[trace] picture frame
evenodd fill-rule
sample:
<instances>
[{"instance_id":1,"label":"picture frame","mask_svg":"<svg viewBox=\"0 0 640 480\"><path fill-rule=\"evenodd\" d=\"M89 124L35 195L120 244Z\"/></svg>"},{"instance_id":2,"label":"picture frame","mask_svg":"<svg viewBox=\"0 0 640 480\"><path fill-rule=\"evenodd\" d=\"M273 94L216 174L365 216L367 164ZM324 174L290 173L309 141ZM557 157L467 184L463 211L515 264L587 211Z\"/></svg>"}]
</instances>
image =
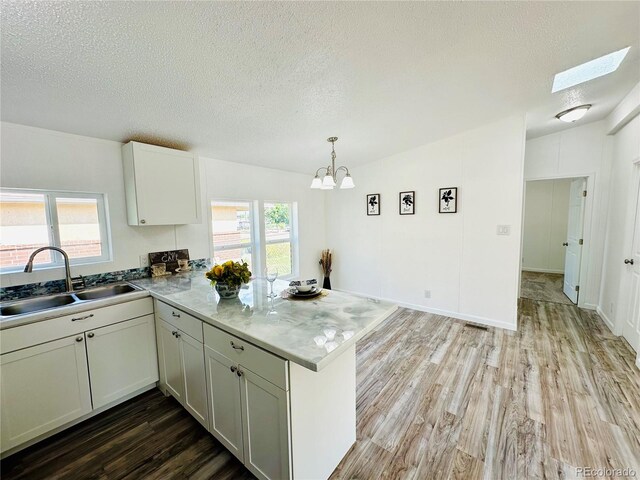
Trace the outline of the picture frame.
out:
<instances>
[{"instance_id":1,"label":"picture frame","mask_svg":"<svg viewBox=\"0 0 640 480\"><path fill-rule=\"evenodd\" d=\"M367 194L366 198L367 202L367 216L375 216L380 215L380 209L381 197L379 193L375 193L373 194Z\"/></svg>"},{"instance_id":2,"label":"picture frame","mask_svg":"<svg viewBox=\"0 0 640 480\"><path fill-rule=\"evenodd\" d=\"M407 191L399 193L399 215L411 215L415 214L415 191Z\"/></svg>"},{"instance_id":3,"label":"picture frame","mask_svg":"<svg viewBox=\"0 0 640 480\"><path fill-rule=\"evenodd\" d=\"M457 213L458 193L458 187L446 187L439 189L439 213Z\"/></svg>"}]
</instances>

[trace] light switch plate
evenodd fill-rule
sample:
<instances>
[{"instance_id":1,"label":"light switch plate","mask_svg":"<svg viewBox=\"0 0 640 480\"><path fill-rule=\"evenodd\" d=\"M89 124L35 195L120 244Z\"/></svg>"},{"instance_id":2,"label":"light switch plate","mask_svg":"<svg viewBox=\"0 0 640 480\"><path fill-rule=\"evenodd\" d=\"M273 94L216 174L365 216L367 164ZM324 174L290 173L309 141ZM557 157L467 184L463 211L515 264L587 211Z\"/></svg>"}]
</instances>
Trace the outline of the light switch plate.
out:
<instances>
[{"instance_id":1,"label":"light switch plate","mask_svg":"<svg viewBox=\"0 0 640 480\"><path fill-rule=\"evenodd\" d=\"M497 235L510 235L510 225L498 225L497 228Z\"/></svg>"}]
</instances>

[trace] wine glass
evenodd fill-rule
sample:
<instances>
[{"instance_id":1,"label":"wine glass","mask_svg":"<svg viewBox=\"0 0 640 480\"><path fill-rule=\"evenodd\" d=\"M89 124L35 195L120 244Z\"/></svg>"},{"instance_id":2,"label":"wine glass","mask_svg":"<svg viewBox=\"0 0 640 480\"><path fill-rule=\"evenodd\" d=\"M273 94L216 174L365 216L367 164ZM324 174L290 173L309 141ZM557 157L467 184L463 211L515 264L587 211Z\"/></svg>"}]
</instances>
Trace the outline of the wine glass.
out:
<instances>
[{"instance_id":1,"label":"wine glass","mask_svg":"<svg viewBox=\"0 0 640 480\"><path fill-rule=\"evenodd\" d=\"M268 267L266 268L265 269L265 277L269 283L270 285L270 292L268 295L269 298L275 298L276 296L273 291L273 284L277 278L278 276L278 272L277 268L272 267Z\"/></svg>"}]
</instances>

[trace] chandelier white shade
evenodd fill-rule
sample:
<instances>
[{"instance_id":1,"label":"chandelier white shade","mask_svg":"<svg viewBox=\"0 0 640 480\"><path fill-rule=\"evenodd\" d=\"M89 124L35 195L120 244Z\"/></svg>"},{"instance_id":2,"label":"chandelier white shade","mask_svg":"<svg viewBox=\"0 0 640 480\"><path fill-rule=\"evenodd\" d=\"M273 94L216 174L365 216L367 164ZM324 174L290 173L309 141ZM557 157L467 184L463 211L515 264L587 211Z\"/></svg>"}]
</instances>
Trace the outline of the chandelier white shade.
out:
<instances>
[{"instance_id":1,"label":"chandelier white shade","mask_svg":"<svg viewBox=\"0 0 640 480\"><path fill-rule=\"evenodd\" d=\"M350 189L356 187L347 167L343 166L335 167L336 154L335 151L335 142L339 139L336 137L330 137L326 140L332 144L331 163L328 167L322 167L318 169L311 183L310 188L312 189L331 190L337 186L337 172L344 169L345 175L340 184L340 189ZM321 179L320 175L321 171L323 174Z\"/></svg>"}]
</instances>

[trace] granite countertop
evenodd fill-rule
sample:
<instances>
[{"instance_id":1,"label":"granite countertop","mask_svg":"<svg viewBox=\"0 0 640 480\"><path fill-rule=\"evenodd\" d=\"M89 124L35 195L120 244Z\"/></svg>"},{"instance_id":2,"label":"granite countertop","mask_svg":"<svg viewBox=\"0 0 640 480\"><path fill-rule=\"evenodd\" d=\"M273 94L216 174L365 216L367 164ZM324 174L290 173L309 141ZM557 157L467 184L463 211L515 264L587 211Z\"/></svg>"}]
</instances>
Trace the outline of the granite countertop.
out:
<instances>
[{"instance_id":1,"label":"granite countertop","mask_svg":"<svg viewBox=\"0 0 640 480\"><path fill-rule=\"evenodd\" d=\"M149 291L153 297L182 310L210 324L279 356L314 371L318 371L372 330L397 309L395 304L331 290L315 299L301 300L289 300L279 296L273 300L268 298L268 282L263 279L253 280L242 288L237 299L221 299L204 276L205 270L198 270L167 277L141 279L130 282ZM288 287L288 281L276 280L273 290L279 294Z\"/></svg>"}]
</instances>

